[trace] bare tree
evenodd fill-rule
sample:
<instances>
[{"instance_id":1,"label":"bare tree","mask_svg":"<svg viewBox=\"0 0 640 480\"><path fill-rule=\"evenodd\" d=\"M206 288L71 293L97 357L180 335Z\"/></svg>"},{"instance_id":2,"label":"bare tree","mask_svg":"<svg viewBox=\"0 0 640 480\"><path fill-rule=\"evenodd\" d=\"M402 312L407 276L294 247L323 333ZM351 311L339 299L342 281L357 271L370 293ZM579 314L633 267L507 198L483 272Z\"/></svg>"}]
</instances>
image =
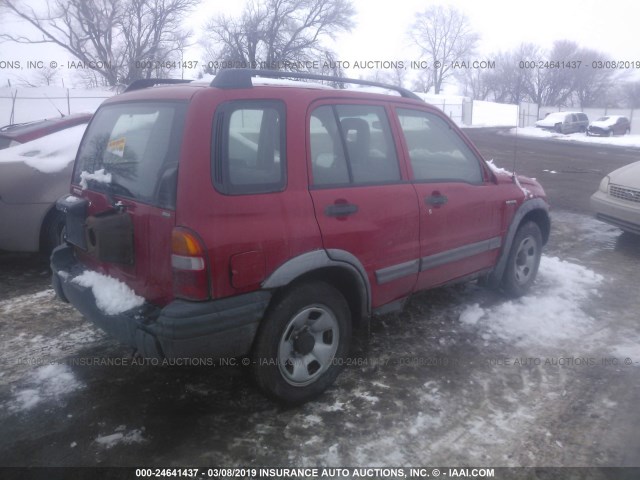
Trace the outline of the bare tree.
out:
<instances>
[{"instance_id":1,"label":"bare tree","mask_svg":"<svg viewBox=\"0 0 640 480\"><path fill-rule=\"evenodd\" d=\"M423 93L428 93L433 87L433 75L430 71L425 69L420 71L412 85L412 90Z\"/></svg>"},{"instance_id":2,"label":"bare tree","mask_svg":"<svg viewBox=\"0 0 640 480\"><path fill-rule=\"evenodd\" d=\"M622 89L626 104L631 108L640 108L640 81L633 82L629 82L624 85Z\"/></svg>"},{"instance_id":3,"label":"bare tree","mask_svg":"<svg viewBox=\"0 0 640 480\"><path fill-rule=\"evenodd\" d=\"M531 82L532 70L528 67L539 58L540 50L536 45L528 43L522 43L514 50L507 52L501 52L495 55L496 69L487 73L486 82L494 100L500 102L516 104L529 99L527 91L529 83Z\"/></svg>"},{"instance_id":4,"label":"bare tree","mask_svg":"<svg viewBox=\"0 0 640 480\"><path fill-rule=\"evenodd\" d=\"M492 92L492 83L493 75L491 70L485 70L475 68L477 69L461 69L456 75L462 86L462 92L464 96L470 97L475 100L487 100Z\"/></svg>"},{"instance_id":5,"label":"bare tree","mask_svg":"<svg viewBox=\"0 0 640 480\"><path fill-rule=\"evenodd\" d=\"M349 0L249 0L240 18L233 18L221 15L212 19L205 30L207 40L205 44L209 60L217 60L236 65L262 68L298 70L299 62L307 62L335 55L321 44L325 38L334 39L337 33L352 30L355 11Z\"/></svg>"},{"instance_id":6,"label":"bare tree","mask_svg":"<svg viewBox=\"0 0 640 480\"><path fill-rule=\"evenodd\" d=\"M38 33L31 35L7 32L0 34L1 39L21 43L37 44L46 43L56 44L68 52L81 63L82 68L88 68L102 75L111 86L121 83L128 83L139 78L149 78L154 72L158 62L168 60L182 34L181 25L184 15L201 0L55 0L47 4L45 11L40 13L16 0L0 0L0 7L14 16L28 23Z\"/></svg>"},{"instance_id":7,"label":"bare tree","mask_svg":"<svg viewBox=\"0 0 640 480\"><path fill-rule=\"evenodd\" d=\"M415 43L429 59L433 67L432 74L436 94L440 93L444 81L452 75L452 63L463 61L474 53L479 37L471 28L465 15L453 7L433 6L418 15L416 21L411 27L409 33Z\"/></svg>"},{"instance_id":8,"label":"bare tree","mask_svg":"<svg viewBox=\"0 0 640 480\"><path fill-rule=\"evenodd\" d=\"M583 65L574 71L574 90L580 107L588 107L605 104L607 94L610 90L614 76L614 71L602 68L593 68L593 62L604 61L610 59L603 53L595 50L582 48L578 50L576 57L580 59Z\"/></svg>"},{"instance_id":9,"label":"bare tree","mask_svg":"<svg viewBox=\"0 0 640 480\"><path fill-rule=\"evenodd\" d=\"M38 83L42 85L50 86L59 74L59 70L47 66L38 70L36 74L36 78Z\"/></svg>"}]
</instances>

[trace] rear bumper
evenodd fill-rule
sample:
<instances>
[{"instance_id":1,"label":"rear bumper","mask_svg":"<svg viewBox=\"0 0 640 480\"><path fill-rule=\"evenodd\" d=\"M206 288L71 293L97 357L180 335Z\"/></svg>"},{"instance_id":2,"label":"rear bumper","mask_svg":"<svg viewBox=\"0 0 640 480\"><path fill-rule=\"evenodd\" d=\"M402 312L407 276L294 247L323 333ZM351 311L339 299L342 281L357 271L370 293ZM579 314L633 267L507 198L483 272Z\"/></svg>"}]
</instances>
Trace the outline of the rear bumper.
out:
<instances>
[{"instance_id":1,"label":"rear bumper","mask_svg":"<svg viewBox=\"0 0 640 480\"><path fill-rule=\"evenodd\" d=\"M86 268L76 260L72 247L62 246L54 250L51 257L52 282L58 296L68 301L89 320L106 332L120 341L136 349L145 357L158 358L225 358L242 356L249 353L260 322L271 298L271 293L264 290L208 302L193 302L176 300L161 309L147 303L141 306L116 315L107 315L99 309L91 289L72 282L73 278L82 273Z\"/></svg>"}]
</instances>

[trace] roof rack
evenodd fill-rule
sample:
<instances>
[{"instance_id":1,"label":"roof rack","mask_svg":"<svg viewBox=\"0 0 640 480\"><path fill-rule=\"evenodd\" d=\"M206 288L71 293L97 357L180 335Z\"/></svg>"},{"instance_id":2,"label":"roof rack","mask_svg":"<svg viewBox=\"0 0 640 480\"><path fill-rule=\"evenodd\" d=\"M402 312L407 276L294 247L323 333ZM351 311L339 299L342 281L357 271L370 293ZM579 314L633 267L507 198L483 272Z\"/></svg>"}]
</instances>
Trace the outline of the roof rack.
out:
<instances>
[{"instance_id":1,"label":"roof rack","mask_svg":"<svg viewBox=\"0 0 640 480\"><path fill-rule=\"evenodd\" d=\"M164 79L160 78L151 78L149 79L139 79L134 81L128 85L124 92L128 92L132 91L146 88L154 86L160 84L176 84L189 83L193 80L176 79L172 79L168 78Z\"/></svg>"},{"instance_id":2,"label":"roof rack","mask_svg":"<svg viewBox=\"0 0 640 480\"><path fill-rule=\"evenodd\" d=\"M225 69L218 72L210 84L210 86L224 89L253 88L252 77L283 78L318 80L330 81L342 84L344 83L371 86L392 90L399 92L402 97L418 100L423 102L424 100L414 93L404 88L392 85L373 81L315 74L302 72L295 72L251 69Z\"/></svg>"}]
</instances>

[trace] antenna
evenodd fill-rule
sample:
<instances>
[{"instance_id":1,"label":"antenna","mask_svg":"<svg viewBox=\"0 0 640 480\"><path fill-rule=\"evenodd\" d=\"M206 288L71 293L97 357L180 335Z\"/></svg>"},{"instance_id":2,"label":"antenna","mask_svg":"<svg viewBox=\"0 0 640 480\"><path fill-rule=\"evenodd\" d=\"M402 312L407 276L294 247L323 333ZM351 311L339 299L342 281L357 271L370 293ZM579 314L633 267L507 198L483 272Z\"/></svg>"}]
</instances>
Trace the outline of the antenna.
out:
<instances>
[{"instance_id":1,"label":"antenna","mask_svg":"<svg viewBox=\"0 0 640 480\"><path fill-rule=\"evenodd\" d=\"M45 98L51 103L53 107L57 110L61 117L62 119L64 116L64 115L61 111L49 97L45 94L44 93Z\"/></svg>"},{"instance_id":2,"label":"antenna","mask_svg":"<svg viewBox=\"0 0 640 480\"><path fill-rule=\"evenodd\" d=\"M514 148L514 152L512 172L512 179L514 183L518 183L517 181L516 166L518 146L518 129L520 121L520 105L518 105L518 112L515 130Z\"/></svg>"}]
</instances>

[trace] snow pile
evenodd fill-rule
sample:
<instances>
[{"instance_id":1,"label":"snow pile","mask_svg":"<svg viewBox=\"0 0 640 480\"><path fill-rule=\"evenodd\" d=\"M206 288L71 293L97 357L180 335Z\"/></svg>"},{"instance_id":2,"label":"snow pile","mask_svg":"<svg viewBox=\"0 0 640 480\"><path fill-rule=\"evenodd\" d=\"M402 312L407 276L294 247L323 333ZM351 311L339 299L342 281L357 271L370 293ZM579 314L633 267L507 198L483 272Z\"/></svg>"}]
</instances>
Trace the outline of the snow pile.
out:
<instances>
[{"instance_id":1,"label":"snow pile","mask_svg":"<svg viewBox=\"0 0 640 480\"><path fill-rule=\"evenodd\" d=\"M566 135L549 131L534 127L524 127L522 128L513 128L509 130L509 134L530 137L546 138L563 141L597 144L632 147L636 147L640 148L640 135L629 135L609 137L596 137L588 136L584 133L575 133Z\"/></svg>"},{"instance_id":2,"label":"snow pile","mask_svg":"<svg viewBox=\"0 0 640 480\"><path fill-rule=\"evenodd\" d=\"M474 100L472 111L472 125L493 126L516 126L518 123L518 105L504 104L493 102Z\"/></svg>"},{"instance_id":3,"label":"snow pile","mask_svg":"<svg viewBox=\"0 0 640 480\"><path fill-rule=\"evenodd\" d=\"M126 427L125 425L120 425L115 429L115 433L109 435L97 437L95 441L98 445L106 449L109 449L118 444L121 443L128 445L135 443L142 443L147 441L143 436L144 428L139 429L135 429L125 433Z\"/></svg>"},{"instance_id":4,"label":"snow pile","mask_svg":"<svg viewBox=\"0 0 640 480\"><path fill-rule=\"evenodd\" d=\"M107 315L116 315L136 307L140 306L144 303L144 299L136 294L124 283L114 278L92 271L86 271L74 278L72 282L84 287L92 289L92 292L95 297L98 308Z\"/></svg>"},{"instance_id":5,"label":"snow pile","mask_svg":"<svg viewBox=\"0 0 640 480\"><path fill-rule=\"evenodd\" d=\"M597 293L597 287L603 282L603 277L585 267L553 257L542 256L537 282L531 293L521 298L483 309L477 304L469 305L461 314L459 320L463 325L474 325L487 331L490 335L517 345L540 344L545 345L566 340L579 338L579 335L588 332L593 326L594 320L588 316L580 305Z\"/></svg>"},{"instance_id":6,"label":"snow pile","mask_svg":"<svg viewBox=\"0 0 640 480\"><path fill-rule=\"evenodd\" d=\"M51 364L39 368L30 374L28 379L29 387L15 393L15 398L13 403L9 407L11 411L19 411L31 409L42 401L53 400L57 400L62 396L83 387L83 385L77 380L68 366L60 364Z\"/></svg>"},{"instance_id":7,"label":"snow pile","mask_svg":"<svg viewBox=\"0 0 640 480\"><path fill-rule=\"evenodd\" d=\"M60 131L35 140L0 151L0 163L12 162L16 162L20 161L33 168L44 173L54 173L64 170L69 164L75 160L77 150L86 127L86 123Z\"/></svg>"},{"instance_id":8,"label":"snow pile","mask_svg":"<svg viewBox=\"0 0 640 480\"><path fill-rule=\"evenodd\" d=\"M81 172L80 177L81 178L80 185L83 190L88 188L88 181L92 180L99 183L111 183L112 179L111 173L106 173L105 169L95 170L94 174L84 171Z\"/></svg>"}]
</instances>

